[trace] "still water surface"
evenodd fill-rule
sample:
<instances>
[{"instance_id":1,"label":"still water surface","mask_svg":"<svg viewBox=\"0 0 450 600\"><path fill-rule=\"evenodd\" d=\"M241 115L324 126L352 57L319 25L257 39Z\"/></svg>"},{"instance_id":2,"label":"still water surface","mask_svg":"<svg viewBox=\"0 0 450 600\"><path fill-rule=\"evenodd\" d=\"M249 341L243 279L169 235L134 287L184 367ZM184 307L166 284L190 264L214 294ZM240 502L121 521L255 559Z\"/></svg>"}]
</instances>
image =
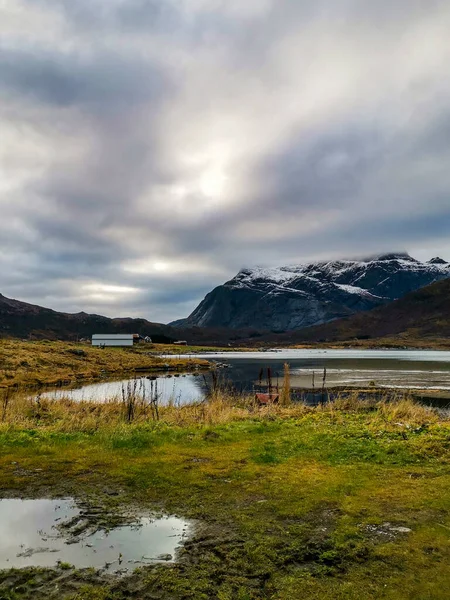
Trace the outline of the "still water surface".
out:
<instances>
[{"instance_id":1,"label":"still water surface","mask_svg":"<svg viewBox=\"0 0 450 600\"><path fill-rule=\"evenodd\" d=\"M270 367L274 377L282 377L284 364L288 363L290 367L291 383L292 387L308 388L321 386L323 370L327 368L326 383L328 387L338 386L353 387L365 386L373 382L380 387L384 387L450 390L450 352L442 351L364 350L319 350L301 349L264 352L217 354L202 355L203 358L223 361L231 364L233 368L230 372L230 378L237 385L248 389L249 382L254 382L259 376L260 369Z\"/></svg>"},{"instance_id":2,"label":"still water surface","mask_svg":"<svg viewBox=\"0 0 450 600\"><path fill-rule=\"evenodd\" d=\"M166 517L155 519L144 517L137 520L134 524L115 528L108 532L100 531L71 539L61 526L79 515L79 510L74 502L70 499L57 500L43 499L34 500L2 499L0 503L0 569L19 568L34 566L51 567L60 562L68 563L78 568L91 567L102 569L106 572L125 572L133 570L141 565L157 562L172 562L177 549L188 534L189 526L187 522L175 517Z\"/></svg>"}]
</instances>

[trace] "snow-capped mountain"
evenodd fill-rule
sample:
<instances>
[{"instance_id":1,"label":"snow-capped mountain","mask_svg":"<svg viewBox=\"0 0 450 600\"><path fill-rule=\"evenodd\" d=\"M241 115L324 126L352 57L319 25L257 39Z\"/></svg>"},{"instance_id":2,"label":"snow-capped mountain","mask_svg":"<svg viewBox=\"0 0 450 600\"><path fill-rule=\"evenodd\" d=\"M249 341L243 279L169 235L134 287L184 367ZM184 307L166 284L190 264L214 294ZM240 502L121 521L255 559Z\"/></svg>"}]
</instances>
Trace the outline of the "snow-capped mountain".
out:
<instances>
[{"instance_id":1,"label":"snow-capped mountain","mask_svg":"<svg viewBox=\"0 0 450 600\"><path fill-rule=\"evenodd\" d=\"M244 328L248 327L276 331L284 331L316 325L364 311L397 299L410 292L450 276L450 264L438 257L426 262L421 262L404 253L393 253L360 260L343 260L305 264L275 268L261 268L243 269L231 280L211 291L187 319L176 322L176 326L191 326Z\"/></svg>"}]
</instances>

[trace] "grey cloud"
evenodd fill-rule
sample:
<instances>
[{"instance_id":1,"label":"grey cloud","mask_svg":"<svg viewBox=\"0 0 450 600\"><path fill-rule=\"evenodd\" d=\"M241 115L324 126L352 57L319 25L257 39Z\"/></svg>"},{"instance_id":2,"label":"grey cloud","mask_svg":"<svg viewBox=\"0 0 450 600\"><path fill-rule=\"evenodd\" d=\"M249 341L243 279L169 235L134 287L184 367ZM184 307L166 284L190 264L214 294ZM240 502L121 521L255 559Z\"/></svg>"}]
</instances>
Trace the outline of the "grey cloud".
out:
<instances>
[{"instance_id":1,"label":"grey cloud","mask_svg":"<svg viewBox=\"0 0 450 600\"><path fill-rule=\"evenodd\" d=\"M39 54L32 50L23 51L11 50L4 50L0 58L0 85L5 90L21 96L33 97L38 101L62 107L68 106L93 107L106 113L112 109L116 111L124 111L136 102L156 102L170 87L169 77L156 67L135 57L130 60L125 56L108 54L87 58L75 53L65 52L43 52Z\"/></svg>"},{"instance_id":2,"label":"grey cloud","mask_svg":"<svg viewBox=\"0 0 450 600\"><path fill-rule=\"evenodd\" d=\"M293 140L275 156L270 156L259 165L256 177L263 182L264 192L261 210L267 204L277 211L298 207L301 209L324 206L332 207L342 202L347 202L361 193L365 175L378 167L383 158L383 152L386 148L383 138L385 134L375 127L370 127L363 123L354 123L350 118L348 122L336 124L325 131L318 131L305 140L305 136L301 134ZM274 195L278 197L278 203L273 204Z\"/></svg>"},{"instance_id":3,"label":"grey cloud","mask_svg":"<svg viewBox=\"0 0 450 600\"><path fill-rule=\"evenodd\" d=\"M125 314L166 321L188 314L205 293L244 266L298 262L311 259L366 254L401 247L410 251L440 245L445 256L449 226L448 191L450 184L448 135L450 90L446 83L446 61L450 56L446 24L450 24L450 10L446 2L298 1L163 2L138 0L123 2L79 2L40 0L32 6L63 15L63 25L43 44L30 33L26 44L12 43L12 31L0 57L0 88L7 101L0 113L0 127L7 129L11 146L0 161L7 192L0 197L0 292L66 310L89 310L114 316ZM148 266L132 270L126 266L139 261Z\"/></svg>"},{"instance_id":4,"label":"grey cloud","mask_svg":"<svg viewBox=\"0 0 450 600\"><path fill-rule=\"evenodd\" d=\"M180 15L171 1L166 2L159 0L128 0L114 3L104 0L93 2L82 0L75 2L68 0L38 0L42 5L57 11L62 11L68 20L78 27L96 32L109 29L122 31L127 29L136 30L144 29L149 32L159 30L167 25L175 26L180 20ZM34 3L36 0L27 0Z\"/></svg>"}]
</instances>

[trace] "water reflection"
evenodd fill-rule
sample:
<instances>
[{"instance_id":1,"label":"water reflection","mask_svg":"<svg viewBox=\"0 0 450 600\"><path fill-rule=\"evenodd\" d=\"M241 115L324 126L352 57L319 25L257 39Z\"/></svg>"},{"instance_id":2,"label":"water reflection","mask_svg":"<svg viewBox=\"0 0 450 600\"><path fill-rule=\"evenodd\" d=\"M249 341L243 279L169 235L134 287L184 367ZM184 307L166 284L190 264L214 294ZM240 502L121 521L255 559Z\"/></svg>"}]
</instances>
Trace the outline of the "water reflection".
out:
<instances>
[{"instance_id":1,"label":"water reflection","mask_svg":"<svg viewBox=\"0 0 450 600\"><path fill-rule=\"evenodd\" d=\"M0 501L0 569L31 567L53 567L59 562L69 563L79 568L92 567L102 569L106 572L125 572L134 570L137 566L154 562L173 562L177 548L189 533L189 526L187 522L175 517L165 517L154 519L143 517L137 520L134 524L115 528L108 532L98 531L92 534L88 533L71 539L62 526L79 515L80 511L71 499L57 500L42 499L34 500L4 499Z\"/></svg>"},{"instance_id":2,"label":"water reflection","mask_svg":"<svg viewBox=\"0 0 450 600\"><path fill-rule=\"evenodd\" d=\"M366 386L372 383L379 387L430 389L450 390L450 352L420 351L324 350L285 350L281 351L203 355L203 357L227 362L233 367L224 373L238 389L250 391L262 367L266 373L269 366L271 370L273 383L282 382L284 363L290 364L291 386L308 389L321 385L323 370L327 368L326 381L327 387L341 386L346 387Z\"/></svg>"},{"instance_id":3,"label":"water reflection","mask_svg":"<svg viewBox=\"0 0 450 600\"><path fill-rule=\"evenodd\" d=\"M136 380L126 379L86 385L75 389L59 389L46 392L41 396L55 399L68 398L78 401L85 401L102 402L110 400L116 400L120 401L129 388L136 386L136 393L147 398L158 397L159 404L167 404L172 403L176 405L188 404L203 400L205 393L205 385L203 377L190 374L177 376L156 376L140 377Z\"/></svg>"}]
</instances>

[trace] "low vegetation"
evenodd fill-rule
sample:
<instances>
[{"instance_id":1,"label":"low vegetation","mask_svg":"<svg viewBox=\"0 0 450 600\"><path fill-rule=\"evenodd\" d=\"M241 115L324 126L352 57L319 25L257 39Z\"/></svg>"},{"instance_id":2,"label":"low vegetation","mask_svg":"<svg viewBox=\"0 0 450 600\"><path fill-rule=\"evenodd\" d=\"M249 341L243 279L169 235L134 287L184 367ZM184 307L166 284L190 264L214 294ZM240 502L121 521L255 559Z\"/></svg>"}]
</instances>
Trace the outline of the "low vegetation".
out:
<instances>
[{"instance_id":1,"label":"low vegetation","mask_svg":"<svg viewBox=\"0 0 450 600\"><path fill-rule=\"evenodd\" d=\"M410 350L450 350L450 344L449 338L441 338L437 337L424 339L416 336L414 333L407 333L396 336L364 339L360 338L351 338L346 341L307 343L296 344L298 343L288 344L288 347L302 349L315 349L319 348L334 349L384 349L401 350L405 349Z\"/></svg>"},{"instance_id":2,"label":"low vegetation","mask_svg":"<svg viewBox=\"0 0 450 600\"><path fill-rule=\"evenodd\" d=\"M139 344L132 348L108 348L102 349L93 347L88 343L75 343L52 341L27 341L0 339L0 388L25 385L57 384L67 382L92 379L113 374L117 375L138 371L167 370L167 361L159 357L153 346L145 344ZM170 369L187 369L197 366L208 367L208 362L200 360L193 361L175 357L170 359Z\"/></svg>"},{"instance_id":3,"label":"low vegetation","mask_svg":"<svg viewBox=\"0 0 450 600\"><path fill-rule=\"evenodd\" d=\"M188 354L216 353L233 352L237 350L240 351L251 351L252 348L239 347L239 348L228 346L223 347L204 345L196 345L158 344L156 348L159 353L170 355L181 356Z\"/></svg>"},{"instance_id":4,"label":"low vegetation","mask_svg":"<svg viewBox=\"0 0 450 600\"><path fill-rule=\"evenodd\" d=\"M129 577L108 580L91 571L30 569L0 572L0 597L8 600L51 598L78 600L167 599L216 600L371 599L447 599L450 586L450 419L446 414L413 403L409 398L377 402L362 401L355 395L316 408L290 404L286 388L283 406L258 407L251 398L231 397L213 389L210 401L194 405L159 407L157 416L146 399L136 398L132 420L127 417L127 397L101 404L49 401L20 394L9 399L0 424L0 486L5 496L72 496L93 502L125 506L132 503L181 515L199 522L195 536L187 543L178 564L141 568Z\"/></svg>"},{"instance_id":5,"label":"low vegetation","mask_svg":"<svg viewBox=\"0 0 450 600\"><path fill-rule=\"evenodd\" d=\"M287 333L279 336L293 343L311 343L318 342L341 343L354 346L355 342L367 347L387 346L396 347L400 346L434 348L449 348L450 332L450 310L448 300L450 289L450 279L445 279L413 292L393 302L366 312L358 313L350 317L301 330Z\"/></svg>"}]
</instances>

